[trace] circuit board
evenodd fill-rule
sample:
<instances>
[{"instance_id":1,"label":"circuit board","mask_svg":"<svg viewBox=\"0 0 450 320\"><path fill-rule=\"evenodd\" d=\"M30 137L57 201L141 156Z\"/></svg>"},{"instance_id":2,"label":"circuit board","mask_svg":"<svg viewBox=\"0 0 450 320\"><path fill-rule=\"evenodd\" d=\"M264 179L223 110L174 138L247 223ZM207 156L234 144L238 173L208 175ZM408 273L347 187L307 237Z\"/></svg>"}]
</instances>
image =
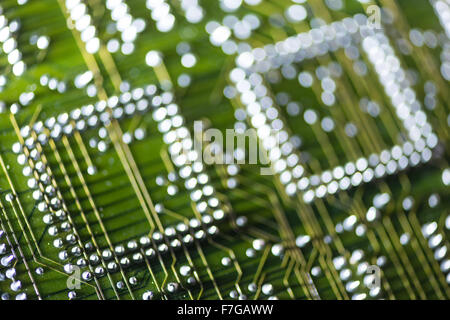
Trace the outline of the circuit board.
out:
<instances>
[{"instance_id":1,"label":"circuit board","mask_svg":"<svg viewBox=\"0 0 450 320\"><path fill-rule=\"evenodd\" d=\"M0 0L0 299L5 300L69 300L326 299L450 299L449 131L450 121L450 0Z\"/></svg>"}]
</instances>

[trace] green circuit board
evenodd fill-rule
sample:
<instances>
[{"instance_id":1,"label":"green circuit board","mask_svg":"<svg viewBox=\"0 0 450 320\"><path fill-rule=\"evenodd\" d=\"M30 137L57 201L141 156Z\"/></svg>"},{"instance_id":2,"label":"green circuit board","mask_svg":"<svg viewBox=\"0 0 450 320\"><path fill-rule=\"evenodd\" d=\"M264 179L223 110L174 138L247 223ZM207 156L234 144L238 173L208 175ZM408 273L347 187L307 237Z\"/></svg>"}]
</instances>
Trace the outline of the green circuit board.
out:
<instances>
[{"instance_id":1,"label":"green circuit board","mask_svg":"<svg viewBox=\"0 0 450 320\"><path fill-rule=\"evenodd\" d=\"M450 0L0 0L0 299L102 300L293 299L450 299L450 168L448 162L450 158Z\"/></svg>"}]
</instances>

